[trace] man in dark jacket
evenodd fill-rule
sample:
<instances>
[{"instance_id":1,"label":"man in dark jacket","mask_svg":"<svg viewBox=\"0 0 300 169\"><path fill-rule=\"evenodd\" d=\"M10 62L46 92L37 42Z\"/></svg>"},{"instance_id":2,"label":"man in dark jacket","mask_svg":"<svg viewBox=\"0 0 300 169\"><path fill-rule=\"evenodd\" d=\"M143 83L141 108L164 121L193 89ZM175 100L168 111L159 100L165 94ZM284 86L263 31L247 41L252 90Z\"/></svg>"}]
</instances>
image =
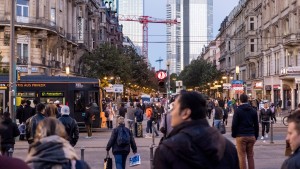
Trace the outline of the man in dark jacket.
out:
<instances>
[{"instance_id":1,"label":"man in dark jacket","mask_svg":"<svg viewBox=\"0 0 300 169\"><path fill-rule=\"evenodd\" d=\"M240 169L246 169L246 156L248 160L248 169L254 169L254 155L253 148L256 141L258 137L259 128L258 121L258 116L256 110L253 109L248 102L248 96L244 94L243 93L240 97L241 105L237 107L237 108L234 114L232 124L232 137L237 139L236 140L236 144L239 158L239 163Z\"/></svg>"},{"instance_id":2,"label":"man in dark jacket","mask_svg":"<svg viewBox=\"0 0 300 169\"><path fill-rule=\"evenodd\" d=\"M1 141L1 154L7 156L8 156L8 150L10 149L14 149L15 140L15 136L16 137L20 135L20 133L16 124L12 122L12 120L10 117L10 113L8 112L4 112L3 116L3 120L1 125L2 127L2 129L0 129Z\"/></svg>"},{"instance_id":3,"label":"man in dark jacket","mask_svg":"<svg viewBox=\"0 0 300 169\"><path fill-rule=\"evenodd\" d=\"M123 103L121 103L121 107L119 109L119 115L125 118L125 113L126 115L127 109L125 108L125 104Z\"/></svg>"},{"instance_id":4,"label":"man in dark jacket","mask_svg":"<svg viewBox=\"0 0 300 169\"><path fill-rule=\"evenodd\" d=\"M113 129L112 134L108 143L106 147L107 152L109 152L112 147L112 151L115 158L116 169L125 169L127 156L130 152L130 146L134 154L137 153L137 147L134 139L132 134L129 129L125 127L124 117L120 116L118 119L119 125L118 127ZM118 143L118 138L123 131L128 137L127 136L128 142L128 144L120 145L120 143Z\"/></svg>"},{"instance_id":5,"label":"man in dark jacket","mask_svg":"<svg viewBox=\"0 0 300 169\"><path fill-rule=\"evenodd\" d=\"M293 152L293 154L287 159L286 159L282 165L281 169L294 169L299 168L300 164L300 110L298 109L292 114L288 117L288 126L286 140L290 145L291 149Z\"/></svg>"},{"instance_id":6,"label":"man in dark jacket","mask_svg":"<svg viewBox=\"0 0 300 169\"><path fill-rule=\"evenodd\" d=\"M33 143L35 135L36 129L37 126L39 122L45 118L45 105L41 103L40 103L35 107L37 107L36 110L37 111L35 115L28 119L27 118L26 125L26 137L29 144Z\"/></svg>"},{"instance_id":7,"label":"man in dark jacket","mask_svg":"<svg viewBox=\"0 0 300 169\"><path fill-rule=\"evenodd\" d=\"M76 120L69 116L70 112L70 110L68 106L64 105L65 106L62 106L60 111L61 113L61 117L57 119L64 125L66 132L68 135L68 140L73 147L75 146L78 140L79 136L79 130L78 125L76 121Z\"/></svg>"},{"instance_id":8,"label":"man in dark jacket","mask_svg":"<svg viewBox=\"0 0 300 169\"><path fill-rule=\"evenodd\" d=\"M26 104L26 101L25 100L21 100L21 104L19 106L16 111L16 119L18 119L20 124L24 122L25 124L26 120L25 122L23 117L24 115L24 108Z\"/></svg>"},{"instance_id":9,"label":"man in dark jacket","mask_svg":"<svg viewBox=\"0 0 300 169\"><path fill-rule=\"evenodd\" d=\"M264 108L260 110L259 119L259 123L261 123L262 127L262 134L261 139L263 140L264 138L268 138L269 128L270 128L270 124L272 113L268 106L268 103L264 103Z\"/></svg>"},{"instance_id":10,"label":"man in dark jacket","mask_svg":"<svg viewBox=\"0 0 300 169\"><path fill-rule=\"evenodd\" d=\"M84 119L87 132L88 136L84 138L92 138L92 124L96 114L100 112L99 111L98 107L96 103L88 103L90 104L86 107L85 118L86 119Z\"/></svg>"},{"instance_id":11,"label":"man in dark jacket","mask_svg":"<svg viewBox=\"0 0 300 169\"><path fill-rule=\"evenodd\" d=\"M26 100L26 105L25 103L24 110L23 121L26 122L26 120L33 116L34 115L34 111L32 107L29 105L31 105L31 101L30 100Z\"/></svg>"},{"instance_id":12,"label":"man in dark jacket","mask_svg":"<svg viewBox=\"0 0 300 169\"><path fill-rule=\"evenodd\" d=\"M206 101L203 96L195 92L183 92L175 99L174 106L171 112L171 125L173 129L166 139L159 145L155 152L154 161L154 169L184 169L209 168L220 169L218 168L227 169L238 169L238 159L237 152L234 145L228 140L220 134L218 130L210 126L206 118Z\"/></svg>"}]
</instances>

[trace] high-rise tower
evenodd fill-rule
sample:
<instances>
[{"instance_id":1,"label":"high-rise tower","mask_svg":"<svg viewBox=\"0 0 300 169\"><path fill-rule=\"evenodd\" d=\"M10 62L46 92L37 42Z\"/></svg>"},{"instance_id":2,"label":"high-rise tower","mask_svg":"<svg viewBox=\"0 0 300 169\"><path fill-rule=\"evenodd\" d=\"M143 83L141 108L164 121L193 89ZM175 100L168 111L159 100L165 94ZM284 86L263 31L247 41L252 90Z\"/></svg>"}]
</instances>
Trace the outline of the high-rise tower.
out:
<instances>
[{"instance_id":1,"label":"high-rise tower","mask_svg":"<svg viewBox=\"0 0 300 169\"><path fill-rule=\"evenodd\" d=\"M137 22L119 21L119 23L123 25L123 32L124 36L128 36L135 45L135 46L139 48L138 50L141 51L143 42L143 26L141 23ZM117 0L117 10L119 15L123 15L130 16L128 15L140 16L144 16L144 0Z\"/></svg>"},{"instance_id":2,"label":"high-rise tower","mask_svg":"<svg viewBox=\"0 0 300 169\"><path fill-rule=\"evenodd\" d=\"M167 19L177 18L181 22L175 26L167 26L167 58L170 63L170 73L179 73L183 70L184 66L188 65L192 60L197 58L201 52L202 48L209 43L209 42L213 37L213 0L168 0L167 5Z\"/></svg>"}]
</instances>

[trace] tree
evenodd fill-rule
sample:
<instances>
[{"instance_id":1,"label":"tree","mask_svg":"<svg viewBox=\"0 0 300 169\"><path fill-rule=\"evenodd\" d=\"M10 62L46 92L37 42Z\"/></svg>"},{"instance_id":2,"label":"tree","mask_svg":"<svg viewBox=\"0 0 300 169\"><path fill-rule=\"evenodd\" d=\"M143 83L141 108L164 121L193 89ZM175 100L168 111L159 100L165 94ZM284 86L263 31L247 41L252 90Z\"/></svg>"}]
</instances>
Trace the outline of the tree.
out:
<instances>
[{"instance_id":1,"label":"tree","mask_svg":"<svg viewBox=\"0 0 300 169\"><path fill-rule=\"evenodd\" d=\"M198 60L193 60L190 65L186 66L182 72L180 73L179 78L180 79L182 80L184 85L188 88L192 88L206 85L209 82L213 82L211 81L217 80L221 78L221 72L216 69L216 66L209 62L203 59L196 59Z\"/></svg>"}]
</instances>

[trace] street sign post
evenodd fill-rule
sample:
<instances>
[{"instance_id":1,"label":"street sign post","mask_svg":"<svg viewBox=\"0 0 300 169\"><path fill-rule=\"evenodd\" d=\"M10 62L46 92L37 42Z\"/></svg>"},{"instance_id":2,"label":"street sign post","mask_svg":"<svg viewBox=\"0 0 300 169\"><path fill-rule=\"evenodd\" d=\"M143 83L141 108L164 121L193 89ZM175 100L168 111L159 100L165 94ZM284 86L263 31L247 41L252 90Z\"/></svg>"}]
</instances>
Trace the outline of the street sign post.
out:
<instances>
[{"instance_id":1,"label":"street sign post","mask_svg":"<svg viewBox=\"0 0 300 169\"><path fill-rule=\"evenodd\" d=\"M115 93L123 93L123 84L113 84L113 89Z\"/></svg>"}]
</instances>

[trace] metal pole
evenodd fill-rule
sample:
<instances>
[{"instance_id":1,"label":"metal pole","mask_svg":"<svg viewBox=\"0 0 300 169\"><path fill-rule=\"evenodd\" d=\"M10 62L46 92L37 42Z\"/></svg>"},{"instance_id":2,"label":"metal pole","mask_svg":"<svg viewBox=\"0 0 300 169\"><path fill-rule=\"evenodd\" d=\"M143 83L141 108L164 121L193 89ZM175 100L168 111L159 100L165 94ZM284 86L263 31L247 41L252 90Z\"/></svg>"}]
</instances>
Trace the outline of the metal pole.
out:
<instances>
[{"instance_id":1,"label":"metal pole","mask_svg":"<svg viewBox=\"0 0 300 169\"><path fill-rule=\"evenodd\" d=\"M275 122L271 121L271 131L270 140L270 144L274 144L273 137L273 123Z\"/></svg>"},{"instance_id":2,"label":"metal pole","mask_svg":"<svg viewBox=\"0 0 300 169\"><path fill-rule=\"evenodd\" d=\"M168 80L167 93L167 110L169 106L170 92L170 65L171 64L167 63L167 69L168 67L167 74L168 79L166 80Z\"/></svg>"},{"instance_id":3,"label":"metal pole","mask_svg":"<svg viewBox=\"0 0 300 169\"><path fill-rule=\"evenodd\" d=\"M81 147L81 160L84 161L84 152L85 148L83 147Z\"/></svg>"},{"instance_id":4,"label":"metal pole","mask_svg":"<svg viewBox=\"0 0 300 169\"><path fill-rule=\"evenodd\" d=\"M11 115L13 122L16 122L15 109L15 104L16 86L16 73L15 54L15 41L14 43L15 37L15 28L14 24L15 20L15 0L11 0L11 11L10 30L10 61L9 80L9 111Z\"/></svg>"},{"instance_id":5,"label":"metal pole","mask_svg":"<svg viewBox=\"0 0 300 169\"><path fill-rule=\"evenodd\" d=\"M238 106L239 103L239 91L236 95L237 97L236 102ZM239 73L236 73L236 77L238 81L239 79Z\"/></svg>"}]
</instances>

